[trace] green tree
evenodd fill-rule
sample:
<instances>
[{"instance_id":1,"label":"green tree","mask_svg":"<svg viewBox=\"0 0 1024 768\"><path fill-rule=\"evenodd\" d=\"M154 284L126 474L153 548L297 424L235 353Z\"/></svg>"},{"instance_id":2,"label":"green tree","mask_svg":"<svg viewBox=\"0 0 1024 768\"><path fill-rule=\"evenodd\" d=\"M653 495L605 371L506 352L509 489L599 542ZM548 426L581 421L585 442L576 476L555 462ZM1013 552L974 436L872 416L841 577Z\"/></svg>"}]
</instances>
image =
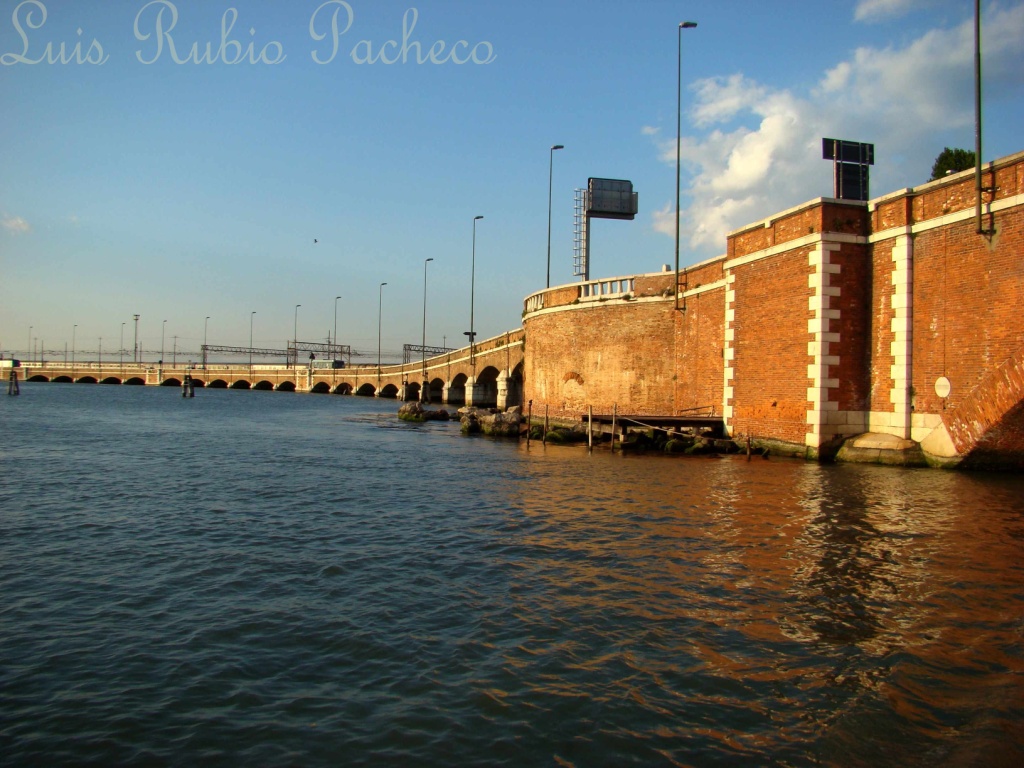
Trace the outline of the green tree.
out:
<instances>
[{"instance_id":1,"label":"green tree","mask_svg":"<svg viewBox=\"0 0 1024 768\"><path fill-rule=\"evenodd\" d=\"M975 168L975 152L959 148L953 149L946 147L937 157L932 168L931 180L936 180L942 178L950 172L954 173Z\"/></svg>"}]
</instances>

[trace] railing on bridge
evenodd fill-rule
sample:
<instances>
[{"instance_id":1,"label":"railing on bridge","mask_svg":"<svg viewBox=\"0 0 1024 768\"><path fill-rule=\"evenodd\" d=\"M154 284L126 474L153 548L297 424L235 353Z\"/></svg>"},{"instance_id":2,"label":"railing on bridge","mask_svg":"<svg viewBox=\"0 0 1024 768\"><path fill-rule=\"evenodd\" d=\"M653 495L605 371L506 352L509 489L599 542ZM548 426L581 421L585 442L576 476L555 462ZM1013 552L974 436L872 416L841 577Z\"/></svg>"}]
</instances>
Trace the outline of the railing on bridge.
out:
<instances>
[{"instance_id":1,"label":"railing on bridge","mask_svg":"<svg viewBox=\"0 0 1024 768\"><path fill-rule=\"evenodd\" d=\"M635 288L635 277L617 277L607 279L587 281L574 286L562 286L538 292L527 297L525 301L525 310L527 314L539 311L547 306L560 306L578 302L600 301L633 296ZM571 300L555 294L566 294L566 289L576 287L575 295ZM550 305L548 299L551 295L555 297L556 304Z\"/></svg>"}]
</instances>

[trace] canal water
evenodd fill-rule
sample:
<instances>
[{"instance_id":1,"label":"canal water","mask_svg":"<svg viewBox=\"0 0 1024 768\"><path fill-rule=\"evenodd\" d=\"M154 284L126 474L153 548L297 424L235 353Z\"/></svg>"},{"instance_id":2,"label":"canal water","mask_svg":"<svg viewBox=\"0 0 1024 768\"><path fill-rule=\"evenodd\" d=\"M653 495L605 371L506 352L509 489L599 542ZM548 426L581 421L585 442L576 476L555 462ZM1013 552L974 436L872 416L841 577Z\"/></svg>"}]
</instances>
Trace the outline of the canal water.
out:
<instances>
[{"instance_id":1,"label":"canal water","mask_svg":"<svg viewBox=\"0 0 1024 768\"><path fill-rule=\"evenodd\" d=\"M396 402L343 396L203 390L187 400L175 389L25 383L21 396L0 399L0 756L2 765L407 766L879 766L1020 766L1024 751L1024 477L816 464L798 461L622 456L599 450L462 437L454 424L411 425L396 420Z\"/></svg>"}]
</instances>

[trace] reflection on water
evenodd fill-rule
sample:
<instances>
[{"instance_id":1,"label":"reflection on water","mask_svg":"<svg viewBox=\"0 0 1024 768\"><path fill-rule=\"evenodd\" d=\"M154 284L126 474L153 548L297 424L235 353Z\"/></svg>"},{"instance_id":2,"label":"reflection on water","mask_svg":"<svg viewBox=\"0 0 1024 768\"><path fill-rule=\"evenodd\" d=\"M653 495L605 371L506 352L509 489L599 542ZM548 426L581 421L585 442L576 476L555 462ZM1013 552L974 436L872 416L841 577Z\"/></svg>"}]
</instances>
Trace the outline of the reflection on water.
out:
<instances>
[{"instance_id":1,"label":"reflection on water","mask_svg":"<svg viewBox=\"0 0 1024 768\"><path fill-rule=\"evenodd\" d=\"M0 488L0 743L8 763L366 765L1015 765L1023 763L1024 478L812 464L797 461L621 456L578 448L463 438L452 424L405 425L394 418L395 405L367 399L205 391L187 403L160 393L42 385L0 404L6 439Z\"/></svg>"}]
</instances>

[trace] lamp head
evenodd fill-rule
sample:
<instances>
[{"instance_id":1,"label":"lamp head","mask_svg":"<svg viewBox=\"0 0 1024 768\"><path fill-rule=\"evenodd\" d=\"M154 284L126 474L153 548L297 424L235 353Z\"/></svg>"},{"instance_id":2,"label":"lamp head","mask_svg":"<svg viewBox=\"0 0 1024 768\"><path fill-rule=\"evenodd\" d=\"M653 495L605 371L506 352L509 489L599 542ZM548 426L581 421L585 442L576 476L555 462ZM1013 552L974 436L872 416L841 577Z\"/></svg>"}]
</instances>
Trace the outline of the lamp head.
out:
<instances>
[{"instance_id":1,"label":"lamp head","mask_svg":"<svg viewBox=\"0 0 1024 768\"><path fill-rule=\"evenodd\" d=\"M690 21L684 21L679 24L679 28L682 29L696 28L698 23Z\"/></svg>"}]
</instances>

